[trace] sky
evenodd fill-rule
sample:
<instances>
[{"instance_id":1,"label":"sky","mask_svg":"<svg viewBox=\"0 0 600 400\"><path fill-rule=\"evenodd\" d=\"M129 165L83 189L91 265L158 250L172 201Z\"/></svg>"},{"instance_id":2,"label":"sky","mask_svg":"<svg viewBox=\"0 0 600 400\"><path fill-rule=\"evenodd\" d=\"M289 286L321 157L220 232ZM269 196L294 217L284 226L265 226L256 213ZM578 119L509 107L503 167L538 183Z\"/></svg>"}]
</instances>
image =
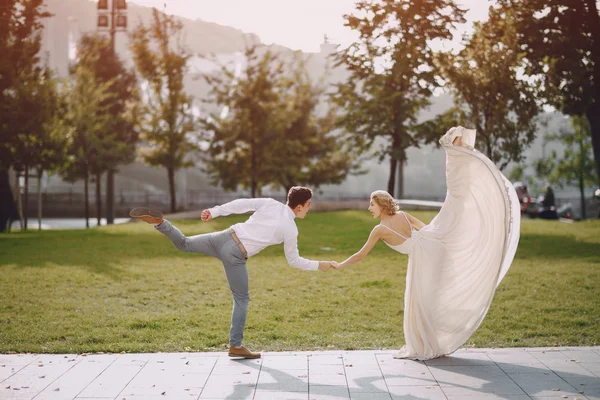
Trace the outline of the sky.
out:
<instances>
[{"instance_id":1,"label":"sky","mask_svg":"<svg viewBox=\"0 0 600 400\"><path fill-rule=\"evenodd\" d=\"M326 33L330 42L346 46L353 42L354 35L344 24L343 15L353 12L355 0L159 0L129 0L140 5L155 7L161 11L165 9L167 13L182 16L193 20L198 19L233 27L248 33L256 33L263 43L268 45L274 43L296 50L317 53ZM469 10L466 16L468 23L458 28L457 39L450 46L458 44L463 33L469 31L473 22L487 19L487 10L494 0L457 0L457 4Z\"/></svg>"}]
</instances>

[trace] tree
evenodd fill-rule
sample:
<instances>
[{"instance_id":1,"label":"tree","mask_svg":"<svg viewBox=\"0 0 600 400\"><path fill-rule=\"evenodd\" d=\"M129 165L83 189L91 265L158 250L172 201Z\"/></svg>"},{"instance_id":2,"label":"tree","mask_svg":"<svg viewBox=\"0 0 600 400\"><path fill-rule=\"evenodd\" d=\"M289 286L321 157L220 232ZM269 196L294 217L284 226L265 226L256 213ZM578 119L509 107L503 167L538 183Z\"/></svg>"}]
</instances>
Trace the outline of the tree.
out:
<instances>
[{"instance_id":1,"label":"tree","mask_svg":"<svg viewBox=\"0 0 600 400\"><path fill-rule=\"evenodd\" d=\"M517 77L519 68L522 63L523 55L518 49L515 27L510 14L502 16L492 8L488 22L475 22L474 32L458 55L440 54L439 59L445 76L451 84L456 106L454 110L460 124L475 128L478 132L478 143L483 145L482 150L502 171L510 162L521 162L524 149L534 140L537 129L535 118L539 112L539 107L536 101L536 88L526 81Z\"/></svg>"},{"instance_id":2,"label":"tree","mask_svg":"<svg viewBox=\"0 0 600 400\"><path fill-rule=\"evenodd\" d=\"M513 14L518 39L519 51L524 52L523 65L526 75L538 79L543 90L541 95L545 101L567 115L585 115L589 123L597 175L600 180L600 16L596 0L554 0L549 2L545 0L500 0L500 12Z\"/></svg>"},{"instance_id":3,"label":"tree","mask_svg":"<svg viewBox=\"0 0 600 400\"><path fill-rule=\"evenodd\" d=\"M29 177L33 171L37 169L38 187L38 218L39 226L41 230L41 203L40 182L44 170L55 167L63 159L62 147L63 139L56 133L55 126L60 100L55 80L49 67L40 71L35 68L20 74L19 79L19 84L14 93L13 99L20 107L14 110L10 117L15 141L12 142L11 149L15 159L13 166L17 171L23 173L25 179L23 217L24 221L24 229L27 231L29 187Z\"/></svg>"},{"instance_id":4,"label":"tree","mask_svg":"<svg viewBox=\"0 0 600 400\"><path fill-rule=\"evenodd\" d=\"M103 106L107 107L111 117L107 129L103 134L105 139L112 138L113 140L103 140L102 156L96 158L96 164L91 166L96 186L97 223L100 224L102 210L101 197L101 177L106 171L108 180L113 179L118 165L134 162L139 132L135 116L139 105L139 98L137 88L137 79L134 72L127 70L120 59L112 49L108 38L97 35L98 34L82 36L78 46L78 63L93 71L96 81L103 83L110 83L108 91L113 95L107 97ZM114 199L107 195L107 211L113 208L109 203ZM107 222L112 223L111 215L107 215ZM107 187L111 183L107 181Z\"/></svg>"},{"instance_id":5,"label":"tree","mask_svg":"<svg viewBox=\"0 0 600 400\"><path fill-rule=\"evenodd\" d=\"M145 161L152 166L167 168L170 192L170 212L176 212L175 174L178 169L193 166L192 162L186 159L186 155L197 148L196 141L189 136L196 130L196 122L192 112L192 98L185 93L183 81L188 68L189 55L181 45L182 24L172 17L153 9L153 24L146 28L142 23L132 32L131 48L137 71L147 86L145 99L146 103L141 127L143 139L152 147L143 157ZM174 43L170 38L176 38Z\"/></svg>"},{"instance_id":6,"label":"tree","mask_svg":"<svg viewBox=\"0 0 600 400\"><path fill-rule=\"evenodd\" d=\"M204 76L211 89L211 97L206 101L225 109L226 113L214 114L203 120L205 131L209 133L209 148L206 159L207 171L213 178L213 184L221 184L226 190L235 190L239 186L250 191L252 197L260 196L264 186L283 187L286 191L294 185L303 184L317 187L329 183L339 183L351 172L357 169L357 156L342 133L335 131L335 110L331 109L319 116L316 111L325 89L311 82L300 54L294 53L286 61L282 61L283 55L276 56L253 45L245 50L245 68L241 71L237 71L223 64L218 73Z\"/></svg>"},{"instance_id":7,"label":"tree","mask_svg":"<svg viewBox=\"0 0 600 400\"><path fill-rule=\"evenodd\" d=\"M261 56L258 52L257 46L245 49L246 66L238 78L235 71L225 65L220 66L220 73L202 76L211 88L210 99L206 101L226 108L227 113L211 115L201 121L205 132L210 133L206 162L206 170L212 178L213 184L220 184L225 190L235 190L240 186L245 189L249 189L252 197L260 196L263 187L271 182L274 167L271 162L273 152L271 147L276 143L284 121L280 118L276 118L281 103L278 91L278 77L283 73L284 65L269 50Z\"/></svg>"},{"instance_id":8,"label":"tree","mask_svg":"<svg viewBox=\"0 0 600 400\"><path fill-rule=\"evenodd\" d=\"M0 58L0 194L0 232L5 230L7 221L11 221L15 216L16 207L11 192L8 177L8 171L13 164L17 155L11 150L17 139L15 133L20 128L13 124L23 122L15 119L10 120L22 107L14 97L19 86L19 75L25 75L29 72L34 71L39 75L43 69L40 64L39 53L41 46L42 19L51 15L44 11L43 0L3 0L0 4Z\"/></svg>"},{"instance_id":9,"label":"tree","mask_svg":"<svg viewBox=\"0 0 600 400\"><path fill-rule=\"evenodd\" d=\"M106 152L110 150L116 139L116 134L107 135L108 129L111 125L111 116L109 110L110 99L115 95L110 92L111 82L100 82L97 78L94 71L88 68L87 63L81 62L74 66L71 76L66 85L67 107L67 112L64 123L67 152L66 162L60 167L60 174L66 181L73 182L80 179L84 180L85 211L86 227L89 228L89 181L91 176L105 165Z\"/></svg>"},{"instance_id":10,"label":"tree","mask_svg":"<svg viewBox=\"0 0 600 400\"><path fill-rule=\"evenodd\" d=\"M548 141L559 141L567 147L561 157L554 150L546 164L551 167L550 182L561 187L568 185L578 186L580 193L580 197L582 213L582 219L586 219L586 214L585 189L600 184L594 172L595 165L592 159L592 145L590 135L590 128L589 123L585 117L581 116L572 116L571 120L573 131L567 131L564 130L559 133L547 136Z\"/></svg>"},{"instance_id":11,"label":"tree","mask_svg":"<svg viewBox=\"0 0 600 400\"><path fill-rule=\"evenodd\" d=\"M277 108L279 118L284 122L276 125L283 126L282 137L270 145L273 158L270 163L274 175L272 179L275 186L283 187L287 193L291 187L299 184L316 187L326 184L339 184L350 174L361 174L361 155L364 150L364 145L359 145L355 139L344 131L336 128L338 111L332 104L323 112L319 113L320 100L324 98L325 87L311 81L302 58L296 52L290 67L291 73L280 77L284 89L281 93L281 106Z\"/></svg>"},{"instance_id":12,"label":"tree","mask_svg":"<svg viewBox=\"0 0 600 400\"><path fill-rule=\"evenodd\" d=\"M465 11L450 0L386 0L375 2L362 0L357 3L355 14L345 16L347 26L360 35L358 40L335 56L337 66L343 66L350 74L348 81L337 85L337 91L332 100L347 112L339 121L345 129L361 137L366 143L372 143L376 137L382 137L390 141L377 153L381 161L390 157L390 172L387 191L394 194L396 174L398 168L398 197L403 196L403 168L406 161L406 148L419 145L421 139L417 119L419 111L427 107L433 90L440 83L436 76L434 59L435 54L430 41L451 39L453 24L466 22L463 17Z\"/></svg>"}]
</instances>

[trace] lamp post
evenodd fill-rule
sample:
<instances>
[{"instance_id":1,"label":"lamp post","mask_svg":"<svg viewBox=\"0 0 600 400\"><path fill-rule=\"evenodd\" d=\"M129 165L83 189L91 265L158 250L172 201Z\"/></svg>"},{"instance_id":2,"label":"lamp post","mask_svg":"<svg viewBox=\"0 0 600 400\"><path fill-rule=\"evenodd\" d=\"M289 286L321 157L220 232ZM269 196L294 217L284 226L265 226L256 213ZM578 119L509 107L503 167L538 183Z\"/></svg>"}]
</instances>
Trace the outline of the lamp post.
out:
<instances>
[{"instance_id":1,"label":"lamp post","mask_svg":"<svg viewBox=\"0 0 600 400\"><path fill-rule=\"evenodd\" d=\"M115 54L115 37L117 31L126 31L127 25L127 4L126 0L110 0L111 5L109 10L109 0L99 0L97 5L98 11L98 15L97 26L100 31L108 29L110 34L110 43L113 54ZM106 214L107 224L113 224L115 219L114 194L114 183L115 169L110 168L107 172L106 197Z\"/></svg>"}]
</instances>

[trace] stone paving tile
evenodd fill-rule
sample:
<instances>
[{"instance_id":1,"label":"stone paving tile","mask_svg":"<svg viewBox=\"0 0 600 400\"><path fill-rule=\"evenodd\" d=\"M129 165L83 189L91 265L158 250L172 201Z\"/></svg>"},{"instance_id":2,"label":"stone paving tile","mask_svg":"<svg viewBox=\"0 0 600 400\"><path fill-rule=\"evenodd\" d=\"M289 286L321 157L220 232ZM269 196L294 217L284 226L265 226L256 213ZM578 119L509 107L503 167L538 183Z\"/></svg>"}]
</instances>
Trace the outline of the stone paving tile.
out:
<instances>
[{"instance_id":1,"label":"stone paving tile","mask_svg":"<svg viewBox=\"0 0 600 400\"><path fill-rule=\"evenodd\" d=\"M504 371L507 375L516 374L550 374L551 370L545 365L540 362L535 363L521 364L515 364L500 362L495 364Z\"/></svg>"},{"instance_id":2,"label":"stone paving tile","mask_svg":"<svg viewBox=\"0 0 600 400\"><path fill-rule=\"evenodd\" d=\"M309 386L320 386L324 385L331 386L346 386L347 382L347 378L346 378L345 374L313 374L312 369L309 374Z\"/></svg>"},{"instance_id":3,"label":"stone paving tile","mask_svg":"<svg viewBox=\"0 0 600 400\"><path fill-rule=\"evenodd\" d=\"M352 393L351 396L351 400L391 400L392 398L391 394L389 393Z\"/></svg>"},{"instance_id":4,"label":"stone paving tile","mask_svg":"<svg viewBox=\"0 0 600 400\"><path fill-rule=\"evenodd\" d=\"M476 395L446 395L448 400L475 400L479 399L490 400L530 400L531 397L524 395L499 395L484 393L480 393ZM559 400L555 398L554 400Z\"/></svg>"},{"instance_id":5,"label":"stone paving tile","mask_svg":"<svg viewBox=\"0 0 600 400\"><path fill-rule=\"evenodd\" d=\"M300 392L295 392L273 391L265 391L258 389L255 394L253 400L308 400L308 393Z\"/></svg>"},{"instance_id":6,"label":"stone paving tile","mask_svg":"<svg viewBox=\"0 0 600 400\"><path fill-rule=\"evenodd\" d=\"M527 395L503 370L496 366L440 366L430 368L431 372L446 395L459 396L500 395Z\"/></svg>"},{"instance_id":7,"label":"stone paving tile","mask_svg":"<svg viewBox=\"0 0 600 400\"><path fill-rule=\"evenodd\" d=\"M35 399L46 400L71 399L79 395L88 385L91 382L103 373L110 365L116 361L117 355L106 357L86 357L80 358L77 363L73 358L74 365L70 369L44 389Z\"/></svg>"},{"instance_id":8,"label":"stone paving tile","mask_svg":"<svg viewBox=\"0 0 600 400\"><path fill-rule=\"evenodd\" d=\"M311 364L309 368L309 376L317 375L321 374L326 375L332 375L336 374L341 375L345 375L345 367L342 365L313 365Z\"/></svg>"},{"instance_id":9,"label":"stone paving tile","mask_svg":"<svg viewBox=\"0 0 600 400\"><path fill-rule=\"evenodd\" d=\"M418 399L441 400L445 400L446 398L440 387L436 386L392 386L389 392L393 400Z\"/></svg>"},{"instance_id":10,"label":"stone paving tile","mask_svg":"<svg viewBox=\"0 0 600 400\"><path fill-rule=\"evenodd\" d=\"M33 362L20 370L18 374L13 375L1 383L0 390L0 399L5 400L13 399L17 400L24 399L30 399L42 391L55 380L75 365L75 363L60 362L58 359L50 364L49 362L43 363Z\"/></svg>"},{"instance_id":11,"label":"stone paving tile","mask_svg":"<svg viewBox=\"0 0 600 400\"><path fill-rule=\"evenodd\" d=\"M600 362L596 363L595 363L582 362L578 364L580 365L597 376L600 376Z\"/></svg>"},{"instance_id":12,"label":"stone paving tile","mask_svg":"<svg viewBox=\"0 0 600 400\"><path fill-rule=\"evenodd\" d=\"M310 389L309 396L309 400L350 400L350 394L347 387L343 386L319 386Z\"/></svg>"},{"instance_id":13,"label":"stone paving tile","mask_svg":"<svg viewBox=\"0 0 600 400\"><path fill-rule=\"evenodd\" d=\"M287 392L301 392L308 393L308 374L301 370L271 370L267 372L263 368L258 381L257 390L263 390Z\"/></svg>"},{"instance_id":14,"label":"stone paving tile","mask_svg":"<svg viewBox=\"0 0 600 400\"><path fill-rule=\"evenodd\" d=\"M402 399L501 399L518 400L531 398L540 399L600 399L600 365L598 348L559 348L511 349L463 349L450 356L424 362L393 359L394 351L341 351L264 353L262 359L254 360L231 359L224 353L99 354L89 355L0 355L0 400L67 400L178 399L210 400L265 399L314 400L357 399L381 400Z\"/></svg>"},{"instance_id":15,"label":"stone paving tile","mask_svg":"<svg viewBox=\"0 0 600 400\"><path fill-rule=\"evenodd\" d=\"M262 360L262 366L271 368L276 369L293 369L308 370L309 361L307 356L303 355L287 355L281 356L265 355Z\"/></svg>"},{"instance_id":16,"label":"stone paving tile","mask_svg":"<svg viewBox=\"0 0 600 400\"><path fill-rule=\"evenodd\" d=\"M463 366L485 366L494 365L494 363L486 353L480 352L471 352L469 353L463 352L450 356L446 357L442 357L435 359L425 361L425 364L429 366L444 366L448 365Z\"/></svg>"},{"instance_id":17,"label":"stone paving tile","mask_svg":"<svg viewBox=\"0 0 600 400\"><path fill-rule=\"evenodd\" d=\"M27 366L25 365L0 365L0 382L1 382L7 379L11 376L17 373Z\"/></svg>"},{"instance_id":18,"label":"stone paving tile","mask_svg":"<svg viewBox=\"0 0 600 400\"><path fill-rule=\"evenodd\" d=\"M40 355L24 354L18 354L10 355L0 354L0 367L13 366L24 366L28 365L40 357Z\"/></svg>"},{"instance_id":19,"label":"stone paving tile","mask_svg":"<svg viewBox=\"0 0 600 400\"><path fill-rule=\"evenodd\" d=\"M343 364L349 367L369 369L375 369L379 367L378 354L373 352L371 353L348 353L343 355Z\"/></svg>"},{"instance_id":20,"label":"stone paving tile","mask_svg":"<svg viewBox=\"0 0 600 400\"><path fill-rule=\"evenodd\" d=\"M563 380L562 378L555 374L546 375L544 374L516 374L511 376L511 379L530 396L549 397L574 396L579 395L578 390Z\"/></svg>"},{"instance_id":21,"label":"stone paving tile","mask_svg":"<svg viewBox=\"0 0 600 400\"><path fill-rule=\"evenodd\" d=\"M322 355L316 354L318 355L312 355L308 357L308 361L311 368L317 365L343 365L344 361L342 355L335 355L337 354L330 355L326 354Z\"/></svg>"}]
</instances>

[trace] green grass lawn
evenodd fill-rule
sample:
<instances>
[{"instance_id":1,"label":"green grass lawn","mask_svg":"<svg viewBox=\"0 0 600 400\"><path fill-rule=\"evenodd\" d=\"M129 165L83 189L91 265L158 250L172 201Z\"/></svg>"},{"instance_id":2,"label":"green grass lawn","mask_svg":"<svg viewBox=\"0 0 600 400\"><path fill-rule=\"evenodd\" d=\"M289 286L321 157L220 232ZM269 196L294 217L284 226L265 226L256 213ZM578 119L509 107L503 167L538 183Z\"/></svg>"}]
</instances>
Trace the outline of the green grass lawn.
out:
<instances>
[{"instance_id":1,"label":"green grass lawn","mask_svg":"<svg viewBox=\"0 0 600 400\"><path fill-rule=\"evenodd\" d=\"M232 301L221 263L216 259L177 251L166 238L143 222L87 230L49 231L0 235L0 352L86 352L223 351L227 342ZM254 350L371 349L398 348L403 344L402 313L407 258L379 243L364 261L346 269L324 273L300 271L287 265L281 246L272 246L249 260L251 299L244 343ZM465 346L486 347L576 345L600 345L600 221L589 221L571 224L523 219L520 246L514 263L498 290L486 320ZM300 255L308 258L341 260L359 249L376 223L367 212L344 211L327 213L312 213L298 222ZM190 221L174 221L188 235L223 229L245 217L217 218L209 223ZM419 218L428 221L435 215L430 212L416 213Z\"/></svg>"}]
</instances>

